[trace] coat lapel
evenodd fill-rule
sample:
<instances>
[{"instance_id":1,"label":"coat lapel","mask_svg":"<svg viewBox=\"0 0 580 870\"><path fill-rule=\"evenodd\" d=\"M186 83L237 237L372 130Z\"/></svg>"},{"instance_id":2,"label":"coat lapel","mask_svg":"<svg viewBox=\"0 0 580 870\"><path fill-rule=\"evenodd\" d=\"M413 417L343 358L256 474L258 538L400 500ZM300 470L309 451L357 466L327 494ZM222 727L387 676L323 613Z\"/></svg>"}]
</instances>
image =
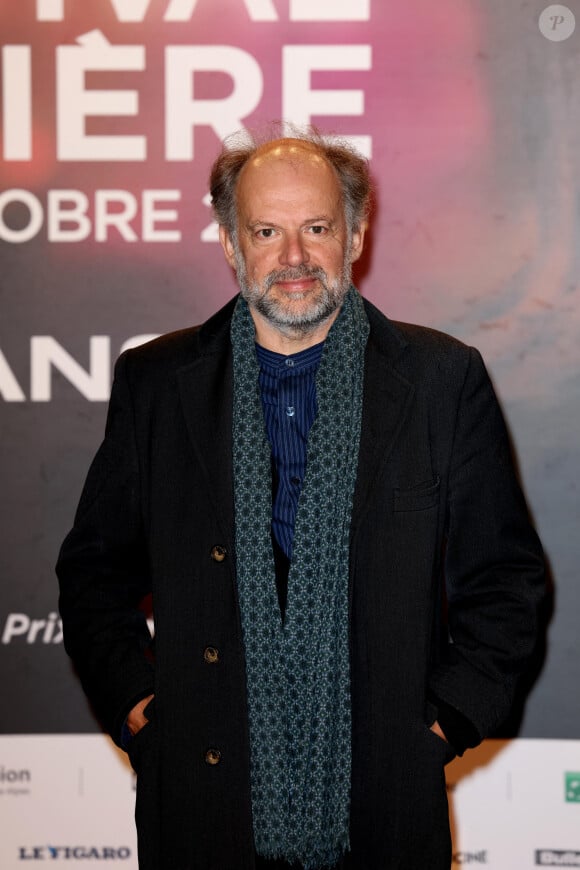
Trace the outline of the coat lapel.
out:
<instances>
[{"instance_id":1,"label":"coat lapel","mask_svg":"<svg viewBox=\"0 0 580 870\"><path fill-rule=\"evenodd\" d=\"M190 440L197 459L207 482L207 490L209 501L215 512L226 539L232 544L233 537L232 423L232 358L229 340L229 328L222 335L212 336L206 347L203 330L200 334L201 353L195 361L179 370L178 377L180 397Z\"/></svg>"},{"instance_id":2,"label":"coat lapel","mask_svg":"<svg viewBox=\"0 0 580 870\"><path fill-rule=\"evenodd\" d=\"M404 351L406 344L394 327L378 312L367 304L367 311L371 325L371 333L366 351L364 396L358 471L353 503L352 530L356 528L364 514L373 485L377 482L394 446L410 408L415 389L413 385L395 370L394 361Z\"/></svg>"}]
</instances>

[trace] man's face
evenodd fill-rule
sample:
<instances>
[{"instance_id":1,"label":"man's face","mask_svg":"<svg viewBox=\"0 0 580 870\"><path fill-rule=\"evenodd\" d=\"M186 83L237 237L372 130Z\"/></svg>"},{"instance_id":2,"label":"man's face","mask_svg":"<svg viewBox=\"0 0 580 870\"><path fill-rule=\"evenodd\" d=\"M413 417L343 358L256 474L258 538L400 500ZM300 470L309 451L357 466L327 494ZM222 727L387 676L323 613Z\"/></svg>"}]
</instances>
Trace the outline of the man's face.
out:
<instances>
[{"instance_id":1,"label":"man's face","mask_svg":"<svg viewBox=\"0 0 580 870\"><path fill-rule=\"evenodd\" d=\"M229 263L235 268L242 294L250 306L281 332L305 334L337 312L351 283L351 264L361 255L364 227L349 239L339 183L333 170L313 148L296 140L281 140L260 151L243 169L237 186L238 240L231 239L224 228L220 228L220 237Z\"/></svg>"}]
</instances>

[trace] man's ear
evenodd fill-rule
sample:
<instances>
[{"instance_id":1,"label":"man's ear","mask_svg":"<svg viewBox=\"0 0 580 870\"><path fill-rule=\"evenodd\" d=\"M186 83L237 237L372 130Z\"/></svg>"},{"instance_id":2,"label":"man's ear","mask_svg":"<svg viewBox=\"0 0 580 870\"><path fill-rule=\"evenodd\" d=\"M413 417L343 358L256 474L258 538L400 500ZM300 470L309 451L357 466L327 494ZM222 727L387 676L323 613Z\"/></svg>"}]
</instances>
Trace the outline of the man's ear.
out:
<instances>
[{"instance_id":1,"label":"man's ear","mask_svg":"<svg viewBox=\"0 0 580 870\"><path fill-rule=\"evenodd\" d=\"M362 253L364 246L364 241L365 235L368 225L367 221L361 221L358 228L352 233L352 236L350 252L350 262L353 263L359 259Z\"/></svg>"},{"instance_id":2,"label":"man's ear","mask_svg":"<svg viewBox=\"0 0 580 870\"><path fill-rule=\"evenodd\" d=\"M221 225L219 227L219 240L223 250L226 259L230 266L235 269L236 265L235 249L229 233L225 226Z\"/></svg>"}]
</instances>

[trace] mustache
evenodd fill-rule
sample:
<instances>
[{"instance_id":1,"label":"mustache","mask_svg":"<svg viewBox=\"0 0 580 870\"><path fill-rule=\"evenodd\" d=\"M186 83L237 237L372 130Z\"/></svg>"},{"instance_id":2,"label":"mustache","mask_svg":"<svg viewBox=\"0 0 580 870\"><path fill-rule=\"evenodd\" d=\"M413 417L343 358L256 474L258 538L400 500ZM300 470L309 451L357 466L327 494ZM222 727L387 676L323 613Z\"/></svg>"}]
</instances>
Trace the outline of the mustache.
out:
<instances>
[{"instance_id":1,"label":"mustache","mask_svg":"<svg viewBox=\"0 0 580 870\"><path fill-rule=\"evenodd\" d=\"M327 280L327 276L325 271L320 267L311 267L305 264L301 264L300 266L287 268L279 270L274 270L267 274L263 281L263 288L267 291L275 284L280 281L288 281L299 280L303 278L310 278L317 279L326 285Z\"/></svg>"}]
</instances>

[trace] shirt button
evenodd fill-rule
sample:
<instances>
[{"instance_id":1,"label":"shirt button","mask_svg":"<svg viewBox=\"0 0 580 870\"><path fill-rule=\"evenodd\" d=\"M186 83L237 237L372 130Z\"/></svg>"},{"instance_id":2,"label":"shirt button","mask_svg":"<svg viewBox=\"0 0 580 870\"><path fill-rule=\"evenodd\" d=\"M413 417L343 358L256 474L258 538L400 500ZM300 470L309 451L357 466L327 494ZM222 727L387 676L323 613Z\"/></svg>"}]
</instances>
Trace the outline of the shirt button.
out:
<instances>
[{"instance_id":1,"label":"shirt button","mask_svg":"<svg viewBox=\"0 0 580 870\"><path fill-rule=\"evenodd\" d=\"M216 647L209 646L204 649L204 659L206 663L211 664L216 664L219 660L219 651Z\"/></svg>"},{"instance_id":2,"label":"shirt button","mask_svg":"<svg viewBox=\"0 0 580 870\"><path fill-rule=\"evenodd\" d=\"M295 486L301 485L300 484L301 482L299 477L294 476L292 477L291 478L291 483Z\"/></svg>"},{"instance_id":3,"label":"shirt button","mask_svg":"<svg viewBox=\"0 0 580 870\"><path fill-rule=\"evenodd\" d=\"M205 756L205 760L208 765L214 766L220 763L221 759L221 752L215 748L211 748L206 751Z\"/></svg>"},{"instance_id":4,"label":"shirt button","mask_svg":"<svg viewBox=\"0 0 580 870\"><path fill-rule=\"evenodd\" d=\"M224 561L227 552L226 548L220 545L215 545L211 550L210 555L213 561L220 563Z\"/></svg>"},{"instance_id":5,"label":"shirt button","mask_svg":"<svg viewBox=\"0 0 580 870\"><path fill-rule=\"evenodd\" d=\"M286 415L289 417L293 417L295 414L295 407L293 406L287 406L286 409Z\"/></svg>"},{"instance_id":6,"label":"shirt button","mask_svg":"<svg viewBox=\"0 0 580 870\"><path fill-rule=\"evenodd\" d=\"M288 367L293 367L295 363L293 359L291 358L287 358L285 361L285 365Z\"/></svg>"}]
</instances>

